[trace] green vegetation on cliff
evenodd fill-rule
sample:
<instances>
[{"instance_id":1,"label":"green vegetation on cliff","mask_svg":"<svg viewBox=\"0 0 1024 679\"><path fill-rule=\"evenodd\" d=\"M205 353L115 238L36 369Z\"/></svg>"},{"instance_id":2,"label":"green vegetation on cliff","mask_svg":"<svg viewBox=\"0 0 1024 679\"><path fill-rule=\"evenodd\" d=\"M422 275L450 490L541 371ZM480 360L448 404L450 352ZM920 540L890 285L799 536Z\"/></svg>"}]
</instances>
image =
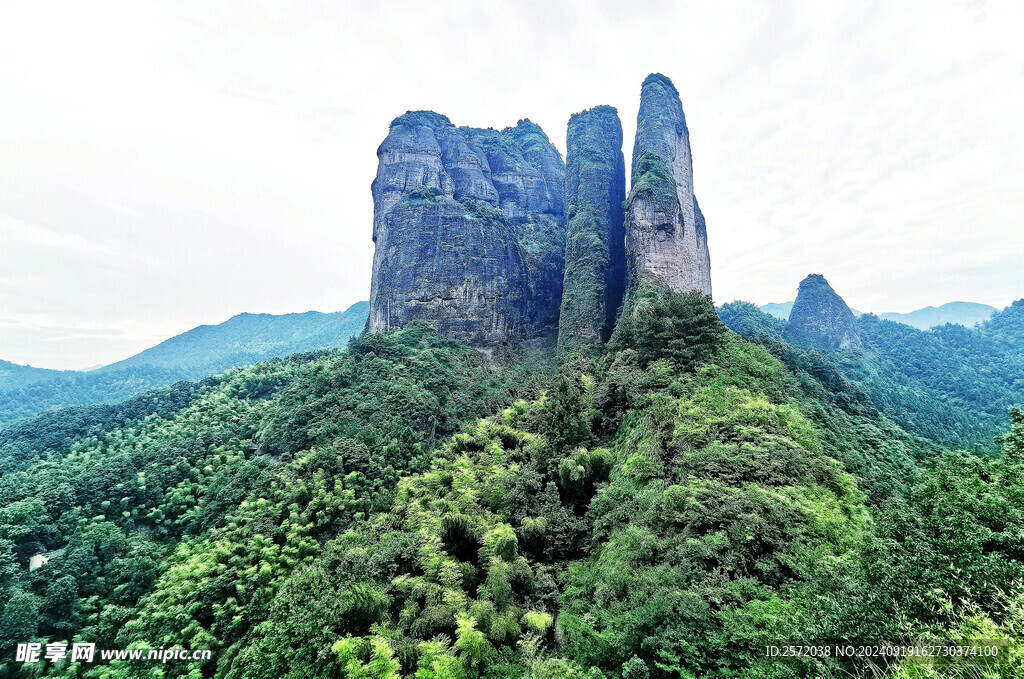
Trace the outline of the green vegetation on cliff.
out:
<instances>
[{"instance_id":1,"label":"green vegetation on cliff","mask_svg":"<svg viewBox=\"0 0 1024 679\"><path fill-rule=\"evenodd\" d=\"M667 206L678 200L675 193L675 181L666 159L653 151L645 150L633 161L633 174L629 192L626 198L625 206L627 211L637 198L643 196L651 199L658 206Z\"/></svg>"},{"instance_id":2,"label":"green vegetation on cliff","mask_svg":"<svg viewBox=\"0 0 1024 679\"><path fill-rule=\"evenodd\" d=\"M592 350L607 341L613 330L622 301L625 284L625 239L623 201L625 194L625 175L621 125L616 110L609 106L600 106L575 114L570 118L567 135L566 196L566 232L564 281L559 322L559 351Z\"/></svg>"}]
</instances>

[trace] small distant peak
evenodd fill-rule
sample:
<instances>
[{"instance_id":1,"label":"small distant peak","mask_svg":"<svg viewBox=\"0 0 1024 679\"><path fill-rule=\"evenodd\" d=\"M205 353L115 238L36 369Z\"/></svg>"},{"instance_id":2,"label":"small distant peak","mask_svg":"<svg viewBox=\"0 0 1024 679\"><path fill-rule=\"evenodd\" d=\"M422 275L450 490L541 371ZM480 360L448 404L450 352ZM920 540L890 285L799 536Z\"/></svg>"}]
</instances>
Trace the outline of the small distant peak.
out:
<instances>
[{"instance_id":1,"label":"small distant peak","mask_svg":"<svg viewBox=\"0 0 1024 679\"><path fill-rule=\"evenodd\" d=\"M419 111L409 111L393 120L390 127L391 130L396 126L426 126L436 129L453 126L450 120L445 116L436 112L427 110L421 110Z\"/></svg>"},{"instance_id":2,"label":"small distant peak","mask_svg":"<svg viewBox=\"0 0 1024 679\"><path fill-rule=\"evenodd\" d=\"M671 80L665 75L658 73L652 73L645 78L642 87L646 88L650 85L655 85L659 84L668 88L678 97L678 91Z\"/></svg>"},{"instance_id":3,"label":"small distant peak","mask_svg":"<svg viewBox=\"0 0 1024 679\"><path fill-rule=\"evenodd\" d=\"M798 301L800 294L809 293L816 290L827 291L828 294L838 296L832 287L828 282L824 275L815 273L807 275L800 283L798 290Z\"/></svg>"},{"instance_id":4,"label":"small distant peak","mask_svg":"<svg viewBox=\"0 0 1024 679\"><path fill-rule=\"evenodd\" d=\"M861 341L853 312L821 274L810 274L800 283L797 297L790 312L788 329L791 336L800 343L840 349L854 349L861 346Z\"/></svg>"}]
</instances>

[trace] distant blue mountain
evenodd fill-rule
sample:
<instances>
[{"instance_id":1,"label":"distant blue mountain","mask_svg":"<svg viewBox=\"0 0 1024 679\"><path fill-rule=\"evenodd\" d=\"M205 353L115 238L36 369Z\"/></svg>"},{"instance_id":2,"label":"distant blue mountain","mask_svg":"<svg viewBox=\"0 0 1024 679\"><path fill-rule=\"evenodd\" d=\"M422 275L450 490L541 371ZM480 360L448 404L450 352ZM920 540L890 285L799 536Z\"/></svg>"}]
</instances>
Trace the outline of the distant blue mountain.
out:
<instances>
[{"instance_id":1,"label":"distant blue mountain","mask_svg":"<svg viewBox=\"0 0 1024 679\"><path fill-rule=\"evenodd\" d=\"M936 307L930 306L904 314L892 312L880 314L880 318L899 322L923 330L948 323L958 324L968 327L972 327L977 323L988 320L997 309L989 305L967 302L952 302Z\"/></svg>"},{"instance_id":2,"label":"distant blue mountain","mask_svg":"<svg viewBox=\"0 0 1024 679\"><path fill-rule=\"evenodd\" d=\"M0 361L0 424L60 406L118 402L147 390L185 380L193 381L224 372L229 369L302 352L343 347L353 335L360 333L365 325L369 310L369 302L359 302L343 312L328 313L312 312L278 315L242 313L218 325L204 325L169 339L132 357L107 366L86 371L61 371L36 368Z\"/></svg>"},{"instance_id":3,"label":"distant blue mountain","mask_svg":"<svg viewBox=\"0 0 1024 679\"><path fill-rule=\"evenodd\" d=\"M795 302L793 300L789 302L781 303L769 303L760 307L760 310L770 315L783 320L788 320L790 313Z\"/></svg>"},{"instance_id":4,"label":"distant blue mountain","mask_svg":"<svg viewBox=\"0 0 1024 679\"><path fill-rule=\"evenodd\" d=\"M93 372L107 372L142 366L179 370L195 379L218 373L228 369L300 352L345 346L350 337L362 331L369 312L369 302L359 302L343 312L323 313L314 311L281 315L241 313L218 325L203 325L167 340L132 357L104 367Z\"/></svg>"},{"instance_id":5,"label":"distant blue mountain","mask_svg":"<svg viewBox=\"0 0 1024 679\"><path fill-rule=\"evenodd\" d=\"M907 313L887 312L879 314L880 318L905 324L923 330L948 323L972 327L977 323L988 320L997 309L988 305L969 302L950 302L937 307L930 306ZM794 301L784 303L771 303L761 306L761 310L777 318L788 320ZM864 312L851 309L855 315L860 315Z\"/></svg>"}]
</instances>

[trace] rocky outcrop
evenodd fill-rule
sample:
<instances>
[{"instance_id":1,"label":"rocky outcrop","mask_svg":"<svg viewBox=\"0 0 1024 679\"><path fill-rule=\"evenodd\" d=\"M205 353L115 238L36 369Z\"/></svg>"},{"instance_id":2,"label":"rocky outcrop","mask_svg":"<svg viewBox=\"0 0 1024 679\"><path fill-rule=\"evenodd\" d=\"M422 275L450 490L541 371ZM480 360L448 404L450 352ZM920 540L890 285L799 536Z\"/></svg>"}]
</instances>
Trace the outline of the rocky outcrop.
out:
<instances>
[{"instance_id":1,"label":"rocky outcrop","mask_svg":"<svg viewBox=\"0 0 1024 679\"><path fill-rule=\"evenodd\" d=\"M373 184L375 250L367 331L391 330L418 320L433 322L441 334L480 348L529 339L552 332L557 326L562 292L565 234L563 181L565 168L560 155L539 127L526 119L506 130L456 128L446 117L432 112L410 112L392 121L389 134L378 150L379 168Z\"/></svg>"},{"instance_id":2,"label":"rocky outcrop","mask_svg":"<svg viewBox=\"0 0 1024 679\"><path fill-rule=\"evenodd\" d=\"M429 111L410 112L394 120L378 152L378 172L373 184L375 249L367 331L387 331L418 320L433 323L442 335L482 348L558 335L561 349L600 344L609 338L622 302L646 280L664 291L712 293L705 221L693 193L692 162L687 128L678 93L668 78L653 73L643 83L631 172L632 188L626 196L621 125L614 108L602 106L572 116L567 137L568 169L542 130L526 119L503 131L454 126L445 116Z\"/></svg>"},{"instance_id":3,"label":"rocky outcrop","mask_svg":"<svg viewBox=\"0 0 1024 679\"><path fill-rule=\"evenodd\" d=\"M625 173L622 149L622 128L616 110L609 106L600 106L573 115L568 123L565 187L567 227L564 282L560 316L558 345L562 351L582 345L598 345L610 337L625 288L624 201L625 195Z\"/></svg>"},{"instance_id":4,"label":"rocky outcrop","mask_svg":"<svg viewBox=\"0 0 1024 679\"><path fill-rule=\"evenodd\" d=\"M710 261L705 223L693 192L692 164L688 133L678 92L669 79L661 74L651 74L643 83L632 162L631 189L626 202L626 251L629 289L634 291L645 278L663 289L678 292L698 291L711 296Z\"/></svg>"},{"instance_id":5,"label":"rocky outcrop","mask_svg":"<svg viewBox=\"0 0 1024 679\"><path fill-rule=\"evenodd\" d=\"M821 274L810 274L800 284L798 294L789 317L787 330L792 339L802 344L829 349L854 349L862 346L854 315L843 299L837 294Z\"/></svg>"}]
</instances>

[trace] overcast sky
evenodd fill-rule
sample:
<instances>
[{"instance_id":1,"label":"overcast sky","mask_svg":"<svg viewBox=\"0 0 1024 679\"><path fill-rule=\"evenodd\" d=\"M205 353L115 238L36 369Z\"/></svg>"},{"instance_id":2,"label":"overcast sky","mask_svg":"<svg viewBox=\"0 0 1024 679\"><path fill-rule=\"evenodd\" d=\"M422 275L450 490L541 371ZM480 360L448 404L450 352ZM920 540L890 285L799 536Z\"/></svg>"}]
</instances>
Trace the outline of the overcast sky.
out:
<instances>
[{"instance_id":1,"label":"overcast sky","mask_svg":"<svg viewBox=\"0 0 1024 679\"><path fill-rule=\"evenodd\" d=\"M76 2L4 2L0 7L0 359L52 368L78 368L118 360L197 325L219 323L240 312L336 311L368 297L372 256L370 184L377 169L375 151L393 118L410 109L434 109L460 125L503 128L526 116L540 124L563 153L568 115L599 104L615 105L624 123L628 166L642 79L655 70L672 77L682 96L693 148L695 187L707 222L716 300L787 301L807 272L823 273L850 305L862 310L903 311L959 299L1003 306L1024 295L1024 3L1016 2L628 2L226 2Z\"/></svg>"}]
</instances>

